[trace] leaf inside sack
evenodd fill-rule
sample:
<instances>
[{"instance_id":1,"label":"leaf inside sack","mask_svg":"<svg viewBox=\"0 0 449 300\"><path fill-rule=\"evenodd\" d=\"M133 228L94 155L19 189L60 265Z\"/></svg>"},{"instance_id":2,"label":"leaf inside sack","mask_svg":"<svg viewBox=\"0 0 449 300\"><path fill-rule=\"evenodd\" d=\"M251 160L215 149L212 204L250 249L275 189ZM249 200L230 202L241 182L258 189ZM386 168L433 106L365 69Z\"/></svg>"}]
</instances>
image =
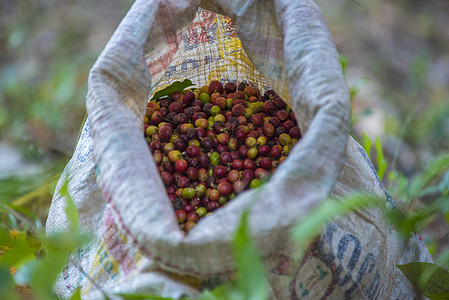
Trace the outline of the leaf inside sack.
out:
<instances>
[{"instance_id":1,"label":"leaf inside sack","mask_svg":"<svg viewBox=\"0 0 449 300\"><path fill-rule=\"evenodd\" d=\"M177 81L173 82L172 84L154 94L150 101L152 101L165 96L169 96L173 93L177 91L177 92L181 92L186 88L195 85L188 79L186 79L182 81L183 82Z\"/></svg>"}]
</instances>

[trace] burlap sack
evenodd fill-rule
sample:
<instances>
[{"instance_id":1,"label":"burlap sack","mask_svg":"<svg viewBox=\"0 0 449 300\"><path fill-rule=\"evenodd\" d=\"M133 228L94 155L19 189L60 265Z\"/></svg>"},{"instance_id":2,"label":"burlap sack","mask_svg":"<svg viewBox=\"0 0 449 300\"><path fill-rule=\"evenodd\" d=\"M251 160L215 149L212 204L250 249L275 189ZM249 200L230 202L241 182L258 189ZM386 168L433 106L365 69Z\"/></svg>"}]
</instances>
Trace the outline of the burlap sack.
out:
<instances>
[{"instance_id":1,"label":"burlap sack","mask_svg":"<svg viewBox=\"0 0 449 300\"><path fill-rule=\"evenodd\" d=\"M254 191L247 191L203 220L186 236L179 228L163 185L144 138L142 120L148 98L153 92L177 79L189 78L199 86L211 80L247 80L263 89L272 87L291 104L304 136L257 197L250 216L252 234L263 257L270 286L270 299L413 299L414 290L395 265L416 261L432 261L424 245L416 236L404 241L382 220L382 210L377 208L361 210L331 222L300 258L289 240L289 228L330 196L343 197L353 192L366 192L385 197L387 205L396 205L383 189L365 152L348 134L350 104L348 92L332 39L318 8L312 1L268 0L263 1L219 0L202 2L198 12L200 1L138 0L121 23L90 72L87 102L88 118L72 159L67 166L62 178L68 173L69 190L79 210L81 230L94 236L94 242L72 253L55 289L63 298L69 297L76 287L81 287L82 299L100 299L103 293L132 292L147 292L175 298L198 295L201 289L213 287L234 277L234 266L230 248L230 241L242 211L254 201ZM67 228L68 222L64 214L65 201L57 191L54 196L47 223L48 235Z\"/></svg>"}]
</instances>

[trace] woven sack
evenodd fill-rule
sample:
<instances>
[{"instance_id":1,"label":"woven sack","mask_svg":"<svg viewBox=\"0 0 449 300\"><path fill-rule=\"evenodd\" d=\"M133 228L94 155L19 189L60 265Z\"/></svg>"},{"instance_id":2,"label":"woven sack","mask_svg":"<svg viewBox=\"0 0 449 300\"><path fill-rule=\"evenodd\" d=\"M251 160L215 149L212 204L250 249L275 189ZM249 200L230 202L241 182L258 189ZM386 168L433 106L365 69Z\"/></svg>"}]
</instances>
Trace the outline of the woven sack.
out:
<instances>
[{"instance_id":1,"label":"woven sack","mask_svg":"<svg viewBox=\"0 0 449 300\"><path fill-rule=\"evenodd\" d=\"M369 159L361 146L348 135L350 112L349 95L333 41L318 7L310 0L210 1L138 0L131 8L91 70L88 85L87 105L88 117L74 153L63 174L52 202L47 223L47 235L68 229L69 223L64 213L65 199L58 193L64 179L68 175L68 189L80 213L80 229L93 236L93 241L71 254L56 286L57 294L66 299L80 286L83 299L101 299L103 293L143 292L178 298L184 295L196 296L205 288L212 288L233 278L235 269L230 244L233 233L245 208L251 206L250 222L251 232L264 261L272 299L413 299L414 290L395 265L418 261L432 261L423 243L416 235L404 240L383 220L383 210L379 208L363 209L330 222L300 257L289 239L289 229L330 196L341 198L355 192L369 193L385 198L387 206L396 205L383 188ZM304 136L261 191L248 190L200 222L186 236L179 228L162 182L143 135L143 117L148 99L156 91L175 81L189 78L199 87L212 80L245 80L263 90L273 87L292 107Z\"/></svg>"}]
</instances>

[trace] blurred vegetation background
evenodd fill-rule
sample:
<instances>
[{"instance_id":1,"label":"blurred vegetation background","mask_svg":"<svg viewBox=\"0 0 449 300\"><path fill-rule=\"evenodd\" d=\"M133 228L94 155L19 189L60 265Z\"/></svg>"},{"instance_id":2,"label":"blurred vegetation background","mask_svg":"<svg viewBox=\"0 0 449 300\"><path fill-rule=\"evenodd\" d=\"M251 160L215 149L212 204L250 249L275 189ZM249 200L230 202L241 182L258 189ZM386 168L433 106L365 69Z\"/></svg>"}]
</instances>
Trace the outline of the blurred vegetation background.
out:
<instances>
[{"instance_id":1,"label":"blurred vegetation background","mask_svg":"<svg viewBox=\"0 0 449 300\"><path fill-rule=\"evenodd\" d=\"M71 156L85 115L85 101L88 71L131 5L132 0L98 1L76 0L0 0L0 201L30 208L44 223L51 198L51 194L58 176ZM379 136L388 165L389 175L384 177L384 184L406 211L413 212L432 204L441 194L434 193L408 201L406 192L410 179L421 174L433 159L449 149L449 17L449 2L442 0L417 1L413 0L388 1L384 0L339 0L331 1L317 0L332 33L346 70L347 81L353 96L353 136L362 143L364 132L373 140ZM432 252L440 253L449 246L447 221L449 216L444 210L425 220L419 229ZM10 228L15 225L8 216L1 216L2 227ZM436 182L443 180L443 174L435 177Z\"/></svg>"}]
</instances>

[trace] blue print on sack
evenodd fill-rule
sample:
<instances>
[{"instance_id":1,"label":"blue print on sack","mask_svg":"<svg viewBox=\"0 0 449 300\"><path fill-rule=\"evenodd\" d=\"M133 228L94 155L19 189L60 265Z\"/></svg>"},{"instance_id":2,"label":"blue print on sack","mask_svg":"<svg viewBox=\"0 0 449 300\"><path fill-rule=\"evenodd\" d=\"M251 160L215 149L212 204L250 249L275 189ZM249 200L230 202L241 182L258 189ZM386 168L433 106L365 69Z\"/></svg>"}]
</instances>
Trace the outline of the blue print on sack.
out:
<instances>
[{"instance_id":1,"label":"blue print on sack","mask_svg":"<svg viewBox=\"0 0 449 300\"><path fill-rule=\"evenodd\" d=\"M280 79L281 77L282 71L283 73L283 68L280 66L273 65L269 65L268 70L268 76L272 78Z\"/></svg>"},{"instance_id":2,"label":"blue print on sack","mask_svg":"<svg viewBox=\"0 0 449 300\"><path fill-rule=\"evenodd\" d=\"M306 252L302 260L300 260L284 255L279 255L277 264L269 273L280 276L291 276L291 281L289 287L291 300L308 299L328 299L339 286L343 295L342 299L353 299L353 294L356 289L360 287L363 279L367 280L365 275L372 274L368 279L372 281L364 284L363 289L369 288L364 292L368 299L378 299L380 291L380 273L377 268L375 255L371 252L363 253L363 244L357 237L349 233L343 232L333 223L329 223L324 234L314 241ZM336 249L332 246L337 245Z\"/></svg>"},{"instance_id":3,"label":"blue print on sack","mask_svg":"<svg viewBox=\"0 0 449 300\"><path fill-rule=\"evenodd\" d=\"M378 273L377 272L373 280L368 288L364 292L368 299L372 300L377 299L379 299L379 295L380 289L379 290L380 282L380 274Z\"/></svg>"},{"instance_id":4,"label":"blue print on sack","mask_svg":"<svg viewBox=\"0 0 449 300\"><path fill-rule=\"evenodd\" d=\"M350 243L353 243L354 248L349 261L346 267L347 272L345 276L339 280L339 286L343 286L347 284L352 278L352 273L360 257L361 249L361 245L359 240L354 236L350 234L345 234L341 239L338 246L337 257L339 264L337 268L337 276L339 276L343 269L343 260L347 255L347 251Z\"/></svg>"},{"instance_id":5,"label":"blue print on sack","mask_svg":"<svg viewBox=\"0 0 449 300\"><path fill-rule=\"evenodd\" d=\"M176 66L169 66L167 71L166 71L164 75L165 77L169 77L169 78L175 75L176 73Z\"/></svg>"},{"instance_id":6,"label":"blue print on sack","mask_svg":"<svg viewBox=\"0 0 449 300\"><path fill-rule=\"evenodd\" d=\"M211 57L210 55L206 55L204 58L204 64L206 64L214 62L220 60L220 58L218 57Z\"/></svg>"},{"instance_id":7,"label":"blue print on sack","mask_svg":"<svg viewBox=\"0 0 449 300\"><path fill-rule=\"evenodd\" d=\"M353 274L361 255L362 247L360 240L352 234L344 234L340 239L338 245L337 254L335 257L332 245L332 240L335 238L334 233L337 233L338 228L334 223L329 223L326 229L325 237L323 237L317 242L316 249L318 256L323 262L331 268L331 267L336 265L336 272L334 280L337 285L341 287L345 286L349 282L353 281L352 285L344 291L344 295L345 299L350 299L353 292L359 285L363 277L374 270L376 265L376 260L374 254L371 252L367 253L363 258L363 262L356 274ZM348 256L348 251L350 243L354 246L349 261L346 266L346 274L342 279L340 276L344 268L343 263L344 258ZM375 296L378 290L378 284L373 283L369 299L375 299ZM329 249L329 253L324 252L325 244ZM377 275L378 275L376 271L375 281Z\"/></svg>"},{"instance_id":8,"label":"blue print on sack","mask_svg":"<svg viewBox=\"0 0 449 300\"><path fill-rule=\"evenodd\" d=\"M192 66L191 70L198 68L199 68L201 62L195 59L188 59L184 61L183 61L181 65L181 72L185 72L189 70L188 65L191 64ZM177 71L177 66L171 66L170 65L164 75L167 78L171 78L171 77L176 75ZM218 57L211 57L210 55L206 55L203 60L204 64L206 64L214 62L220 60L220 58Z\"/></svg>"},{"instance_id":9,"label":"blue print on sack","mask_svg":"<svg viewBox=\"0 0 449 300\"><path fill-rule=\"evenodd\" d=\"M187 59L182 62L181 69L182 72L186 72L188 69L188 64L191 64L192 66L192 70L198 68L199 66L198 60L194 59Z\"/></svg>"},{"instance_id":10,"label":"blue print on sack","mask_svg":"<svg viewBox=\"0 0 449 300\"><path fill-rule=\"evenodd\" d=\"M87 118L86 122L83 129L79 142L77 149L77 162L81 162L82 163L86 161L91 154L92 152L92 142L91 138L90 133L89 119Z\"/></svg>"}]
</instances>

